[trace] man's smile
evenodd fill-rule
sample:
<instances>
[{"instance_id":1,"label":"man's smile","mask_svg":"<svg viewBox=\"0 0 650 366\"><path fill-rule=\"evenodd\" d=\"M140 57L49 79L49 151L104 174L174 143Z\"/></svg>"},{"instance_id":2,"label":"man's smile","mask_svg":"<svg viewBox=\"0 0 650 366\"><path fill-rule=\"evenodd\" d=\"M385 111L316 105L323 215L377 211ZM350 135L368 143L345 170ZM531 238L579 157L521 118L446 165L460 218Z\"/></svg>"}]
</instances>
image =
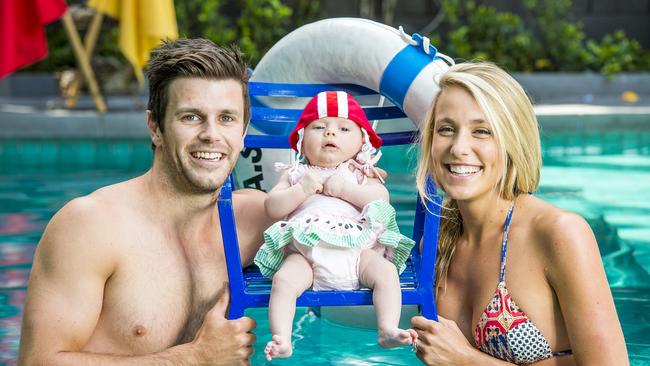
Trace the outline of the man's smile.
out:
<instances>
[{"instance_id":1,"label":"man's smile","mask_svg":"<svg viewBox=\"0 0 650 366\"><path fill-rule=\"evenodd\" d=\"M224 153L219 152L201 151L197 151L195 152L191 152L190 154L193 158L201 160L210 161L219 161L225 159L227 155Z\"/></svg>"}]
</instances>

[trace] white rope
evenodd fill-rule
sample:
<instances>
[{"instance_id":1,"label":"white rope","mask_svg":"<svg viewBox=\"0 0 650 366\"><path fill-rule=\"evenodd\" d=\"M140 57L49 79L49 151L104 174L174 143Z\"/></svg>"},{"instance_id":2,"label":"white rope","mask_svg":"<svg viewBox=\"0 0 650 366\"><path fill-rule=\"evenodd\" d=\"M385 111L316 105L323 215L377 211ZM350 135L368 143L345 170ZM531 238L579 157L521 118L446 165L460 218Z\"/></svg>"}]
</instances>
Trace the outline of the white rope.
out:
<instances>
[{"instance_id":1,"label":"white rope","mask_svg":"<svg viewBox=\"0 0 650 366\"><path fill-rule=\"evenodd\" d=\"M430 39L427 37L423 36L423 45L422 45L425 52L428 56L430 53Z\"/></svg>"},{"instance_id":2,"label":"white rope","mask_svg":"<svg viewBox=\"0 0 650 366\"><path fill-rule=\"evenodd\" d=\"M451 66L455 65L455 61L449 56L439 52L438 51L437 56L438 56L443 59Z\"/></svg>"},{"instance_id":3,"label":"white rope","mask_svg":"<svg viewBox=\"0 0 650 366\"><path fill-rule=\"evenodd\" d=\"M399 28L400 34L404 41L414 46L418 45L417 41L413 40L410 35L406 34L402 26L399 26Z\"/></svg>"},{"instance_id":4,"label":"white rope","mask_svg":"<svg viewBox=\"0 0 650 366\"><path fill-rule=\"evenodd\" d=\"M413 46L418 46L418 42L411 38L404 30L402 26L399 26L400 35L404 41ZM429 38L425 36L422 36L422 45L423 51L428 55L432 54L430 49L431 43ZM451 66L455 65L455 61L450 57L440 52L436 52L436 56L438 56L447 62Z\"/></svg>"}]
</instances>

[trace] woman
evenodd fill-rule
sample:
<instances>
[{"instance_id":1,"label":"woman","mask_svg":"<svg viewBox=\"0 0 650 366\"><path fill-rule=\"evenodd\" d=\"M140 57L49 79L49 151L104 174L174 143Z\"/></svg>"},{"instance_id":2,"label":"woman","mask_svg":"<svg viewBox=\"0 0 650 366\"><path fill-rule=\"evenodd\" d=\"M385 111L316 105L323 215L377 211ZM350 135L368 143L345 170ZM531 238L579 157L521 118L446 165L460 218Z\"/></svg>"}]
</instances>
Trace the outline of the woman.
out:
<instances>
[{"instance_id":1,"label":"woman","mask_svg":"<svg viewBox=\"0 0 650 366\"><path fill-rule=\"evenodd\" d=\"M447 196L442 213L435 289L440 320L436 322L415 316L411 322L419 337L417 342L418 356L427 365L478 364L486 365L525 364L552 365L628 365L625 343L593 233L584 219L545 202L532 195L539 183L541 164L540 142L537 123L530 101L519 84L503 70L490 63L462 63L454 66L441 76L439 93L421 133L421 153L417 178L418 189L424 198L432 193L425 191L426 177L430 175Z\"/></svg>"}]
</instances>

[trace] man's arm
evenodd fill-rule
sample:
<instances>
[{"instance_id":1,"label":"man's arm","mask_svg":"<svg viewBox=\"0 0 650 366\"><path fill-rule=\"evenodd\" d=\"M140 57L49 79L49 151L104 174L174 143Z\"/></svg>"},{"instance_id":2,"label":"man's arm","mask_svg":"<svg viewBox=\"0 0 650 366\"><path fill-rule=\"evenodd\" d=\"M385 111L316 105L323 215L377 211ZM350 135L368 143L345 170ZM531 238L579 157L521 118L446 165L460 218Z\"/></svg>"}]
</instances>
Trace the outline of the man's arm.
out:
<instances>
[{"instance_id":1,"label":"man's arm","mask_svg":"<svg viewBox=\"0 0 650 366\"><path fill-rule=\"evenodd\" d=\"M233 203L235 212L241 259L243 268L251 264L255 255L264 241L263 236L263 232L274 223L274 220L267 215L265 211L265 201L268 195L264 192L252 189L240 189L233 192Z\"/></svg>"},{"instance_id":2,"label":"man's arm","mask_svg":"<svg viewBox=\"0 0 650 366\"><path fill-rule=\"evenodd\" d=\"M102 233L96 233L95 216L90 213L96 205L92 199L86 197L72 201L56 214L48 225L35 253L28 289L23 321L20 350L20 364L56 364L55 360L61 356L59 352L78 351L86 344L95 328L102 307L104 284L115 268L116 258L108 246L101 240L96 240Z\"/></svg>"},{"instance_id":3,"label":"man's arm","mask_svg":"<svg viewBox=\"0 0 650 366\"><path fill-rule=\"evenodd\" d=\"M254 320L245 317L236 321L227 321L221 312L226 312L227 295L209 312L197 338L191 343L177 346L152 355L129 357L86 353L81 352L95 330L102 309L105 283L118 266L117 250L106 231L111 229L104 219L107 215L92 198L87 197L70 202L50 222L37 249L30 278L24 314L19 359L19 365L171 365L216 364L224 360L240 359L243 363L252 352L249 346L255 337L247 332L254 327Z\"/></svg>"}]
</instances>

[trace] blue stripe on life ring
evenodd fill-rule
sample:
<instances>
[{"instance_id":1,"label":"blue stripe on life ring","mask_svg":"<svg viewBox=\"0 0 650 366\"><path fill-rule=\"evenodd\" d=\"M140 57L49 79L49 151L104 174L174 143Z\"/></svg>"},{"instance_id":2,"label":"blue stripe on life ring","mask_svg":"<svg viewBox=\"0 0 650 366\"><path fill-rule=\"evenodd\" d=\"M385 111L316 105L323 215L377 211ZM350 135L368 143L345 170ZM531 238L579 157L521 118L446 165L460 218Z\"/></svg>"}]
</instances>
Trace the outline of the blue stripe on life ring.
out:
<instances>
[{"instance_id":1,"label":"blue stripe on life ring","mask_svg":"<svg viewBox=\"0 0 650 366\"><path fill-rule=\"evenodd\" d=\"M435 59L440 59L436 56L437 50L430 44L430 54L425 54L422 44L423 38L418 34L413 34L412 39L419 43L416 45L408 45L395 55L383 72L379 85L380 93L385 96L393 103L403 109L403 105L405 97L413 81L424 68Z\"/></svg>"}]
</instances>

